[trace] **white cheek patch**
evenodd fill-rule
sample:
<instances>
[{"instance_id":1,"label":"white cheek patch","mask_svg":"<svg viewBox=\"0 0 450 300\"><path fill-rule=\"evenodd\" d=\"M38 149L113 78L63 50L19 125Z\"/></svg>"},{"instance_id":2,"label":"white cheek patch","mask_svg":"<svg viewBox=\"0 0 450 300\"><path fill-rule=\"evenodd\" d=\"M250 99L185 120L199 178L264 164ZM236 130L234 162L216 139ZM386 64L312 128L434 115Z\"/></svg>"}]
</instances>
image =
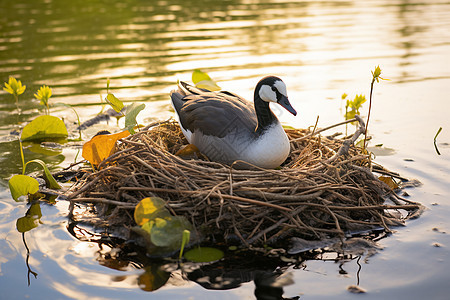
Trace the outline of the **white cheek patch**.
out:
<instances>
[{"instance_id":1,"label":"white cheek patch","mask_svg":"<svg viewBox=\"0 0 450 300\"><path fill-rule=\"evenodd\" d=\"M267 102L277 102L277 96L270 86L266 85L262 85L259 91L259 95L261 99Z\"/></svg>"},{"instance_id":2,"label":"white cheek patch","mask_svg":"<svg viewBox=\"0 0 450 300\"><path fill-rule=\"evenodd\" d=\"M276 82L275 80L274 86L279 92L280 93L286 97L287 97L287 91L286 86L283 81L277 80Z\"/></svg>"}]
</instances>

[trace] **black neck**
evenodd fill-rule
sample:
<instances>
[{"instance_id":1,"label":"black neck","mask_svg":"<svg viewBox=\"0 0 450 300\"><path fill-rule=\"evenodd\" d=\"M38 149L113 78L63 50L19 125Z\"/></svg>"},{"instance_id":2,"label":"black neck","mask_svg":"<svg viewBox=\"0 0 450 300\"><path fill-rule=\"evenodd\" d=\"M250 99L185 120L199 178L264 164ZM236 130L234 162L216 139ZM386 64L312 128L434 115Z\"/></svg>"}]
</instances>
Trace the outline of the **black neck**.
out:
<instances>
[{"instance_id":1,"label":"black neck","mask_svg":"<svg viewBox=\"0 0 450 300\"><path fill-rule=\"evenodd\" d=\"M257 93L255 91L254 102L255 110L258 122L256 130L258 132L262 132L275 122L278 120L271 110L269 106L269 103L261 99Z\"/></svg>"}]
</instances>

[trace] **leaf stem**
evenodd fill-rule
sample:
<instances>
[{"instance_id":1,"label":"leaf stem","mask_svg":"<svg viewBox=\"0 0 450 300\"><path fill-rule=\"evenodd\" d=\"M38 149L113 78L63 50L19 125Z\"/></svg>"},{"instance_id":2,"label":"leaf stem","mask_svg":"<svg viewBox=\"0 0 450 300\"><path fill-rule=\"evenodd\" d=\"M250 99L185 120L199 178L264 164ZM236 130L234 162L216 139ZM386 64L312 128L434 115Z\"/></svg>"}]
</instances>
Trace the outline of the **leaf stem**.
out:
<instances>
[{"instance_id":1,"label":"leaf stem","mask_svg":"<svg viewBox=\"0 0 450 300\"><path fill-rule=\"evenodd\" d=\"M364 138L363 146L363 150L366 150L367 135L369 122L370 118L371 108L372 102L372 98L373 88L375 80L375 77L372 79L370 92L369 99L369 107L367 120L365 129Z\"/></svg>"},{"instance_id":2,"label":"leaf stem","mask_svg":"<svg viewBox=\"0 0 450 300\"><path fill-rule=\"evenodd\" d=\"M22 175L25 175L25 168L26 168L24 159L23 146L21 141L20 138L18 139L19 143L20 152L22 164Z\"/></svg>"},{"instance_id":3,"label":"leaf stem","mask_svg":"<svg viewBox=\"0 0 450 300\"><path fill-rule=\"evenodd\" d=\"M436 140L438 136L442 130L442 127L440 127L437 132L434 138L434 146L436 151L438 155L441 155L436 143Z\"/></svg>"}]
</instances>

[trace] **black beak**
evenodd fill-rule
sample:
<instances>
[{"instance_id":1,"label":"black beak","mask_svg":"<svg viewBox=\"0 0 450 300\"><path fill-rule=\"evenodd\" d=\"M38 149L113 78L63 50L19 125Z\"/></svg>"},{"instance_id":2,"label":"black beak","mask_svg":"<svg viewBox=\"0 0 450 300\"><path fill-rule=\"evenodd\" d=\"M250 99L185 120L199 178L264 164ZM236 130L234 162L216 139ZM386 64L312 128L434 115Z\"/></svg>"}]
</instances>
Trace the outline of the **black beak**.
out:
<instances>
[{"instance_id":1,"label":"black beak","mask_svg":"<svg viewBox=\"0 0 450 300\"><path fill-rule=\"evenodd\" d=\"M288 98L283 95L280 96L282 97L278 100L278 104L279 104L295 116L297 115L297 114L296 110L292 107L288 99Z\"/></svg>"}]
</instances>

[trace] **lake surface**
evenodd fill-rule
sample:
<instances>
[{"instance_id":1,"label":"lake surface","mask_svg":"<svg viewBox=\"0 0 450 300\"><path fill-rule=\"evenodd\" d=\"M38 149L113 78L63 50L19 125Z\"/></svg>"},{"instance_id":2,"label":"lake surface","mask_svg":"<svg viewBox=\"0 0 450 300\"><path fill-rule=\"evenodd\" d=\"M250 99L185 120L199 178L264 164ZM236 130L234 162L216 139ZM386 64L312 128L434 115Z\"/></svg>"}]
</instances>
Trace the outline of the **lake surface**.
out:
<instances>
[{"instance_id":1,"label":"lake surface","mask_svg":"<svg viewBox=\"0 0 450 300\"><path fill-rule=\"evenodd\" d=\"M283 296L304 299L448 299L450 292L450 103L450 1L260 1L254 0L188 1L91 1L20 0L0 2L0 80L2 84L12 75L28 87L20 99L22 114L18 117L13 97L2 90L0 98L0 290L4 299L211 299L254 299L255 283L250 280L231 290L209 290L174 273L168 284L153 292L146 292L138 282L144 271L138 268L105 267L97 244L75 240L66 229L68 204L62 201L53 206L42 205L42 224L25 235L30 252L29 264L37 279L31 273L28 287L26 260L27 254L21 235L16 229L16 220L24 215L28 208L24 202L13 202L7 187L7 178L22 171L16 138L12 133L38 115L39 101L32 96L43 83L53 88L52 103L61 102L73 105L83 121L95 116L101 110L100 95L106 95L106 79L110 78L112 92L125 102L145 102L146 108L139 116L141 124L174 116L168 101L168 92L175 87L177 80L190 81L192 71L197 68L208 73L221 87L251 99L254 87L261 77L272 74L281 77L287 85L291 103L299 113L297 118L280 110L276 111L283 123L295 127L313 126L318 115L320 128L343 120L341 95L369 94L371 71L379 64L386 80L376 83L369 130L373 138L371 145L383 144L382 151L377 152L376 162L407 177L419 180L423 185L406 190L411 200L423 203L428 208L419 219L409 221L390 236L377 242L383 249L366 261L349 260L341 266L331 260L305 261L304 268L284 270L293 283L284 287ZM79 150L70 148L50 156L34 152L27 148L24 159L42 158L54 171L80 159ZM94 126L82 132L85 140L103 128L117 129L116 120ZM76 117L72 110L60 107L51 109L53 114L75 123ZM364 296L347 292L347 286L358 284L368 292ZM438 155L432 142L439 126L444 128L437 138ZM368 102L362 108L362 116L367 118Z\"/></svg>"}]
</instances>

